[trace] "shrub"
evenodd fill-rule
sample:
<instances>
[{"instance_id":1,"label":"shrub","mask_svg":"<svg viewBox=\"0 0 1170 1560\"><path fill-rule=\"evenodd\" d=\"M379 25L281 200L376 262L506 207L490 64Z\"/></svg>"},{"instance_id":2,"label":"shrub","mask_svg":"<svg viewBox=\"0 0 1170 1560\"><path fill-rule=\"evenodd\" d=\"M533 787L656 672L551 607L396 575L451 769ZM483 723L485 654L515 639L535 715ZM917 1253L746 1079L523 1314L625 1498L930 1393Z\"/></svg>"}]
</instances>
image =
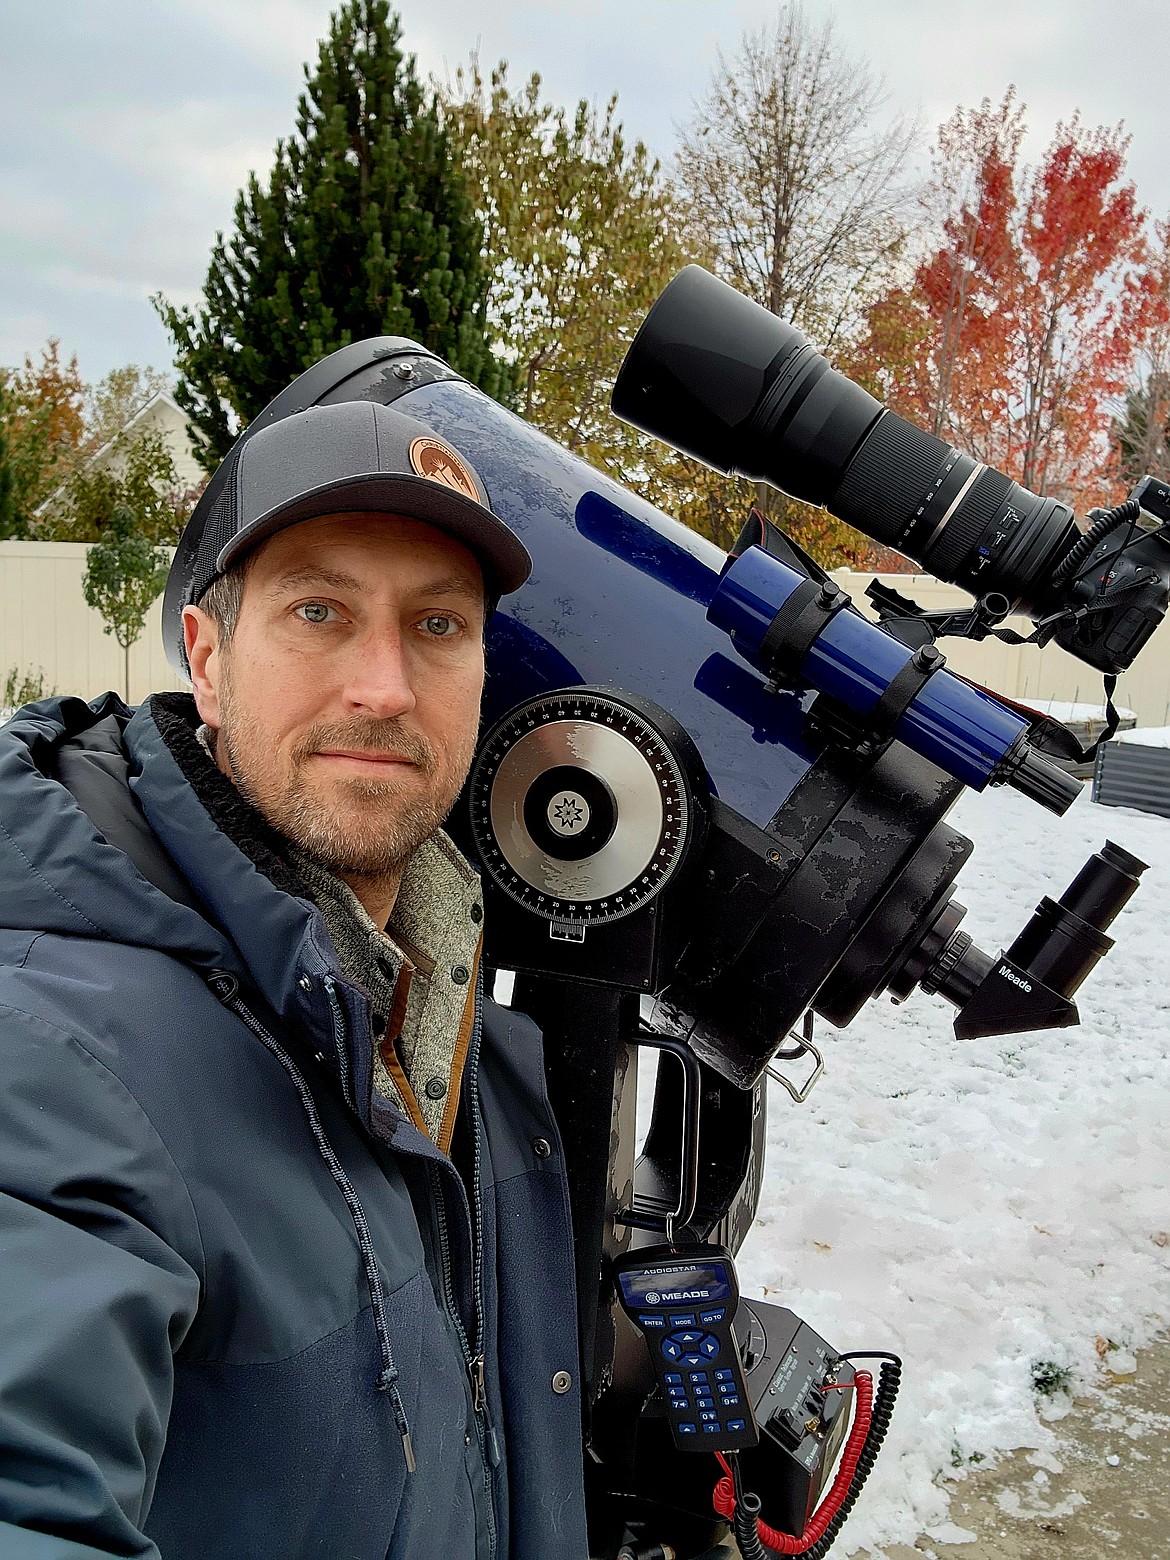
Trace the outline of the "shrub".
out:
<instances>
[{"instance_id":1,"label":"shrub","mask_svg":"<svg viewBox=\"0 0 1170 1560\"><path fill-rule=\"evenodd\" d=\"M55 688L46 688L44 668L38 668L35 673L30 669L23 670L13 665L9 670L3 692L0 696L0 708L14 710L26 704L51 696L56 692Z\"/></svg>"}]
</instances>

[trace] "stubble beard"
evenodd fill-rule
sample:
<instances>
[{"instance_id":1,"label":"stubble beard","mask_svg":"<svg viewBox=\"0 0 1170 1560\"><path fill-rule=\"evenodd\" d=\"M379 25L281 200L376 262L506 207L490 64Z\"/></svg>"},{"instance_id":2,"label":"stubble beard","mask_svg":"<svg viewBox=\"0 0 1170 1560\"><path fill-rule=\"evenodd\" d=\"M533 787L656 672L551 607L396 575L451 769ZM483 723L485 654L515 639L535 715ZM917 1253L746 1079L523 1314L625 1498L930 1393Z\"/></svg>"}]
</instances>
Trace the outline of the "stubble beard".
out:
<instances>
[{"instance_id":1,"label":"stubble beard","mask_svg":"<svg viewBox=\"0 0 1170 1560\"><path fill-rule=\"evenodd\" d=\"M225 665L219 693L221 723L219 736L235 787L272 827L321 867L345 879L397 882L409 857L439 829L459 793L474 756L476 731L458 737L441 757L423 736L393 720L349 722L311 727L291 752L291 776L284 784L273 771L261 743L247 741L248 721L240 710L230 673ZM415 765L403 778L369 779L358 776L335 777L324 796L309 780L312 756L324 749L356 749L370 753L391 753Z\"/></svg>"}]
</instances>

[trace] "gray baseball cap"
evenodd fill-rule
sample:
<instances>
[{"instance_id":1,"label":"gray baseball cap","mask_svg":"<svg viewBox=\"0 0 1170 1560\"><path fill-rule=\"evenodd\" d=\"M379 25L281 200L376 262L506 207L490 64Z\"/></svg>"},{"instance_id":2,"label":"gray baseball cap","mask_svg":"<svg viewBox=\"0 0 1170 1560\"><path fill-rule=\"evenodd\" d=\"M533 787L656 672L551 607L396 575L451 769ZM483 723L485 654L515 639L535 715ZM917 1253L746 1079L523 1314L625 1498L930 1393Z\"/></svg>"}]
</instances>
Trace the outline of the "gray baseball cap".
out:
<instances>
[{"instance_id":1,"label":"gray baseball cap","mask_svg":"<svg viewBox=\"0 0 1170 1560\"><path fill-rule=\"evenodd\" d=\"M286 527L316 516L346 512L382 512L425 521L464 544L480 562L489 600L519 588L531 574L531 555L513 531L493 514L482 481L466 459L423 424L387 405L359 401L308 408L264 427L242 442L203 532L186 593L188 602L197 602L210 583L260 543Z\"/></svg>"}]
</instances>

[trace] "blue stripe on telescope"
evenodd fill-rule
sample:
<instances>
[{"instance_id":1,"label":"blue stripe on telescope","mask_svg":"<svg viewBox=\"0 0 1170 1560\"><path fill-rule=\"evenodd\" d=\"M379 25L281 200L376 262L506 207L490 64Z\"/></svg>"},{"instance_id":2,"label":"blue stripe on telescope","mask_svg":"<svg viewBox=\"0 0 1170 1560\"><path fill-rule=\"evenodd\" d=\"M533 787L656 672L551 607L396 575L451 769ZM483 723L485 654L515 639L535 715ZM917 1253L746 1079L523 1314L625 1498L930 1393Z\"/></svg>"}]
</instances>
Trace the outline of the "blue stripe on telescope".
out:
<instances>
[{"instance_id":1,"label":"blue stripe on telescope","mask_svg":"<svg viewBox=\"0 0 1170 1560\"><path fill-rule=\"evenodd\" d=\"M984 789L1007 752L1027 728L1027 722L990 696L941 669L931 675L894 726L893 736L973 789ZM802 659L797 674L801 684L825 693L861 717L867 715L914 652L851 609L834 613ZM726 570L711 601L707 618L732 637L736 650L755 667L770 674L772 669L760 654L763 638L780 608L806 577L758 547L751 547Z\"/></svg>"}]
</instances>

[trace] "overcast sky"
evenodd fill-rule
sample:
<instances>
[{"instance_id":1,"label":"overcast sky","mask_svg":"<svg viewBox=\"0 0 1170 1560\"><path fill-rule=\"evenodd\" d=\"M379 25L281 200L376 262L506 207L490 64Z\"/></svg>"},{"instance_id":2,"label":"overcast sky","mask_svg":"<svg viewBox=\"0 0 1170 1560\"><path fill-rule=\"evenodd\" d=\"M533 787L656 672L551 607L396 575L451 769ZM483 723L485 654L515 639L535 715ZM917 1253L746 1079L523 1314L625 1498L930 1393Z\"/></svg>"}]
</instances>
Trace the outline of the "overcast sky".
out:
<instances>
[{"instance_id":1,"label":"overcast sky","mask_svg":"<svg viewBox=\"0 0 1170 1560\"><path fill-rule=\"evenodd\" d=\"M170 344L147 300L158 289L176 301L196 300L216 230L230 226L234 197L249 169L267 173L275 140L290 130L302 72L334 4L325 0L0 0L0 363L10 363L56 334L90 380L130 360L170 368ZM883 0L807 0L813 18L834 14L842 41L885 75L892 107L921 113L927 136L959 104L999 97L1013 81L1028 109L1033 155L1076 108L1090 125L1124 121L1134 137L1129 166L1141 199L1157 216L1170 212L1170 114L1165 83L1170 62L1170 4L1159 0ZM537 68L555 101L604 100L616 89L625 126L668 161L675 129L704 90L719 48L732 51L745 28L772 21L778 8L767 0L482 0L400 0L404 39L425 72L450 72L477 46L486 65L506 56L515 81Z\"/></svg>"}]
</instances>

